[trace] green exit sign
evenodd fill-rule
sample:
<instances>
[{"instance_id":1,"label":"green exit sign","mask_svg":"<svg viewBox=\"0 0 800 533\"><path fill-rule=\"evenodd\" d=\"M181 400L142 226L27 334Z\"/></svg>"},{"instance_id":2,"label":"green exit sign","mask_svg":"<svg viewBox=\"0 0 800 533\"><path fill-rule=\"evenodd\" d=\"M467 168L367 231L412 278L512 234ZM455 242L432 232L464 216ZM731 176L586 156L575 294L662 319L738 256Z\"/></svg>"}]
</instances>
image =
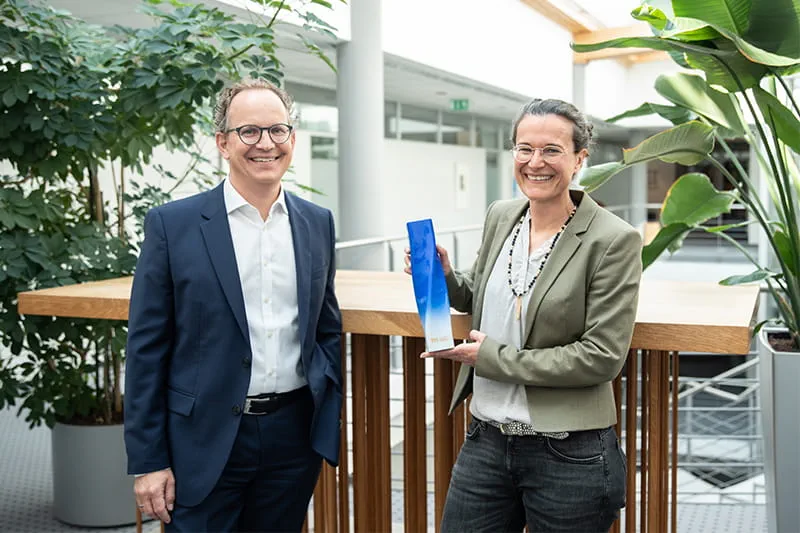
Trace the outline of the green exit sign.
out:
<instances>
[{"instance_id":1,"label":"green exit sign","mask_svg":"<svg viewBox=\"0 0 800 533\"><path fill-rule=\"evenodd\" d=\"M450 102L451 106L451 110L456 111L467 111L469 108L469 99L451 99Z\"/></svg>"}]
</instances>

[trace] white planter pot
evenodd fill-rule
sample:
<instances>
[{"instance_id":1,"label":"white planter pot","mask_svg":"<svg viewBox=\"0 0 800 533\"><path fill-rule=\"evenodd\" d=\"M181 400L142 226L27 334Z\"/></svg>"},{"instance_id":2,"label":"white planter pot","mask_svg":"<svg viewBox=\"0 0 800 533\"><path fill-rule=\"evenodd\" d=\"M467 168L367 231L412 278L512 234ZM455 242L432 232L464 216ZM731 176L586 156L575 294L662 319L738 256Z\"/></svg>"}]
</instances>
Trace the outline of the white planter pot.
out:
<instances>
[{"instance_id":1,"label":"white planter pot","mask_svg":"<svg viewBox=\"0 0 800 533\"><path fill-rule=\"evenodd\" d=\"M133 492L133 477L126 474L127 462L123 438L123 425L101 426L76 426L57 423L52 430L52 440L54 511L55 518L68 524L89 527L106 527L135 523L135 504Z\"/></svg>"},{"instance_id":2,"label":"white planter pot","mask_svg":"<svg viewBox=\"0 0 800 533\"><path fill-rule=\"evenodd\" d=\"M778 328L764 328L759 332L758 345L760 364L760 384L762 427L764 443L764 457L767 498L767 518L770 533L800 532L800 352L779 352L772 349L767 338L768 334L785 331Z\"/></svg>"}]
</instances>

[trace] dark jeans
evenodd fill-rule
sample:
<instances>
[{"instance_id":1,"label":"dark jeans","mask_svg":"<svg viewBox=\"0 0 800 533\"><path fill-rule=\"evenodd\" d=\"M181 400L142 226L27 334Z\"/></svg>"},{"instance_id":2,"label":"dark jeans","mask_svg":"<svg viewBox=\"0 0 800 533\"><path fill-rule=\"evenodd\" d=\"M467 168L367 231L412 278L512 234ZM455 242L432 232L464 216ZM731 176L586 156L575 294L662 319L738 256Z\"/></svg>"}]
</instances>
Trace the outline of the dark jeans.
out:
<instances>
[{"instance_id":1,"label":"dark jeans","mask_svg":"<svg viewBox=\"0 0 800 533\"><path fill-rule=\"evenodd\" d=\"M578 533L607 531L625 504L626 462L613 428L573 432L564 440L535 436L507 436L483 421L473 420L468 430L465 441L453 469L441 525L442 533L521 531L527 523L529 532L551 532Z\"/></svg>"}]
</instances>

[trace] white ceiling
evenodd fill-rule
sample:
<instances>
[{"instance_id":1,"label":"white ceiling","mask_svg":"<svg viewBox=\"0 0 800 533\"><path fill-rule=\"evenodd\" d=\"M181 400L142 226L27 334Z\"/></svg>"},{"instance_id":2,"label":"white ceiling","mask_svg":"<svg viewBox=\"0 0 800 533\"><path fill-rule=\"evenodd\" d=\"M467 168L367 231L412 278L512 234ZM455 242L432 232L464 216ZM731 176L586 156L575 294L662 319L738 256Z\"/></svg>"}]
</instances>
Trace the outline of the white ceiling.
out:
<instances>
[{"instance_id":1,"label":"white ceiling","mask_svg":"<svg viewBox=\"0 0 800 533\"><path fill-rule=\"evenodd\" d=\"M527 101L528 97L432 68L387 53L384 58L384 99L444 110L450 109L450 98L468 98L471 113L504 120L511 119L518 108ZM302 43L295 35L298 28L289 26L276 32L279 49L278 57L284 64L284 73L287 80L294 83L335 90L336 86L336 75L323 61L307 53ZM51 0L50 5L59 9L65 9L90 22L103 25L123 24L130 27L145 27L152 24L151 18L138 11L139 2L128 0ZM229 13L240 15L247 14L242 9L213 0L206 0L206 4L213 5ZM313 37L335 64L336 58L335 42L320 42L319 37Z\"/></svg>"}]
</instances>

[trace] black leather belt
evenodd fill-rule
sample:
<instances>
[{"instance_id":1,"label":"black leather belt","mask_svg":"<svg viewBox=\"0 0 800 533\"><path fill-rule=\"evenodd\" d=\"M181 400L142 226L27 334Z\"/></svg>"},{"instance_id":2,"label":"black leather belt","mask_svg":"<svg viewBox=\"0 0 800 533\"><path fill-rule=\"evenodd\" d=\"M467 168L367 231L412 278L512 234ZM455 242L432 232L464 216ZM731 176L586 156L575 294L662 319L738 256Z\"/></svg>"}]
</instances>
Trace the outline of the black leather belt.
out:
<instances>
[{"instance_id":1,"label":"black leather belt","mask_svg":"<svg viewBox=\"0 0 800 533\"><path fill-rule=\"evenodd\" d=\"M309 387L305 386L288 392L280 393L266 393L255 396L247 397L245 400L243 413L251 415L265 415L273 413L286 406L306 396L310 395Z\"/></svg>"}]
</instances>

